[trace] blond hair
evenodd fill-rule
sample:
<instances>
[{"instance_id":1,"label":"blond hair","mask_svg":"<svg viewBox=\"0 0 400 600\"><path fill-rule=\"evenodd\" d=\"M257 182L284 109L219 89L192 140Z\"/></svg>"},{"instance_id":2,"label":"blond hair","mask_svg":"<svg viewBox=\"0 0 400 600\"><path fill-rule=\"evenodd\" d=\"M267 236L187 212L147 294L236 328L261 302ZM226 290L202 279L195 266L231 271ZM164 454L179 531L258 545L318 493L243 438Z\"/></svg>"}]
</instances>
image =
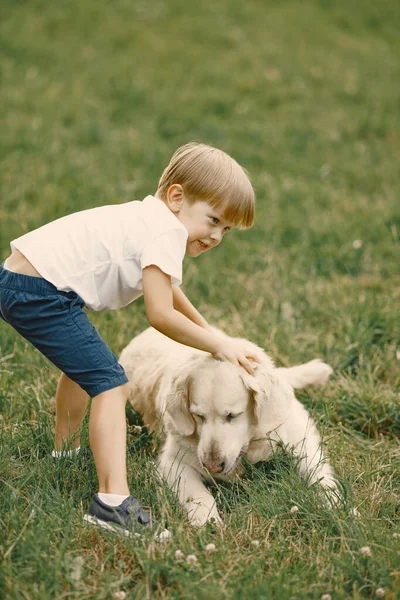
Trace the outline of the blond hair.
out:
<instances>
[{"instance_id":1,"label":"blond hair","mask_svg":"<svg viewBox=\"0 0 400 600\"><path fill-rule=\"evenodd\" d=\"M169 164L163 172L158 185L157 196L165 201L169 186L180 183L189 202L205 201L212 206L221 210L224 218L240 229L248 228L253 224L255 208L255 194L247 173L232 157L220 150L207 145L195 142L190 142L177 149L173 155Z\"/></svg>"}]
</instances>

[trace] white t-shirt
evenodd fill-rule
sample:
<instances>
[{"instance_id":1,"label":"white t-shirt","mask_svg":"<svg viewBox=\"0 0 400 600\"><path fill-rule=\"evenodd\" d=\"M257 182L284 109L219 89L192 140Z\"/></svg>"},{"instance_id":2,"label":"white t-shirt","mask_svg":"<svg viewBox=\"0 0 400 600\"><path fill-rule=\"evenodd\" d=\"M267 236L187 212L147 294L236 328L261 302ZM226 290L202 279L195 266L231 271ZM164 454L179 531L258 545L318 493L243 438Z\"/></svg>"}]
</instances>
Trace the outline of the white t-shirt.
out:
<instances>
[{"instance_id":1,"label":"white t-shirt","mask_svg":"<svg viewBox=\"0 0 400 600\"><path fill-rule=\"evenodd\" d=\"M41 227L11 242L11 248L19 250L27 258L42 277L49 281L59 290L74 291L82 297L87 307L97 311L105 308L116 309L125 306L143 294L142 271L146 266L155 265L171 277L172 286L179 286L182 281L182 264L186 249L188 233L185 227L160 199L148 195L143 201L133 201L117 205L103 206L71 214Z\"/></svg>"}]
</instances>

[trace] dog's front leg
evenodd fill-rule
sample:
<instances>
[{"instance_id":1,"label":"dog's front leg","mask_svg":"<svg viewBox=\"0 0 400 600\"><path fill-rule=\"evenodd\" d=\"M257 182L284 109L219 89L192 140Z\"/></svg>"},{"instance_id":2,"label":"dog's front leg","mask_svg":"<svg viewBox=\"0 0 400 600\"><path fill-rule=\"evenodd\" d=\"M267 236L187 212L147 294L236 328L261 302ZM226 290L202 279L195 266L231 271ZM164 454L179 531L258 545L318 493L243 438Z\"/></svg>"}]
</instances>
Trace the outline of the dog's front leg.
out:
<instances>
[{"instance_id":1,"label":"dog's front leg","mask_svg":"<svg viewBox=\"0 0 400 600\"><path fill-rule=\"evenodd\" d=\"M187 512L189 520L193 526L200 527L213 520L218 523L223 523L217 510L215 500L204 484L200 473L188 463L190 460L190 450L177 447L171 440L168 440L159 458L158 467L159 472L168 483L173 490L178 494L180 504L184 507Z\"/></svg>"}]
</instances>

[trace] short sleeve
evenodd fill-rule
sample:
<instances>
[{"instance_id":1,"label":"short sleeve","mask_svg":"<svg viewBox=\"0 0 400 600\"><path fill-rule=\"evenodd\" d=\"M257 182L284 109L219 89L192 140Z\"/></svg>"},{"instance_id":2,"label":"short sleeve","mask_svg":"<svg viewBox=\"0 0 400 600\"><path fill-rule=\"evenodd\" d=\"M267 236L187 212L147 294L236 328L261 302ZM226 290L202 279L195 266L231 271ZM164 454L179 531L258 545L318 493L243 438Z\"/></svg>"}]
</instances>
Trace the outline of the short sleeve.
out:
<instances>
[{"instance_id":1,"label":"short sleeve","mask_svg":"<svg viewBox=\"0 0 400 600\"><path fill-rule=\"evenodd\" d=\"M142 270L150 265L154 265L171 277L171 282L173 286L179 286L182 282L182 265L186 250L187 232L181 229L175 229L163 233L149 240L144 247L141 258L141 266Z\"/></svg>"}]
</instances>

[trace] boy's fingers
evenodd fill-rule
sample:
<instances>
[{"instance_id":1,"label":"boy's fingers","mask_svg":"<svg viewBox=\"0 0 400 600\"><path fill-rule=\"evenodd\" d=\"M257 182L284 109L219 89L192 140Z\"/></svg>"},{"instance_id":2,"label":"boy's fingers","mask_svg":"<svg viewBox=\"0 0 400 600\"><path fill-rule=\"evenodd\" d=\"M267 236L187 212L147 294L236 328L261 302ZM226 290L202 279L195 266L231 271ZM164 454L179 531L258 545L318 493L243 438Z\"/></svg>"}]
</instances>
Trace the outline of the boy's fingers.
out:
<instances>
[{"instance_id":1,"label":"boy's fingers","mask_svg":"<svg viewBox=\"0 0 400 600\"><path fill-rule=\"evenodd\" d=\"M254 351L252 348L251 350L245 352L246 357L251 359L258 363L260 363L263 357L261 352Z\"/></svg>"},{"instance_id":2,"label":"boy's fingers","mask_svg":"<svg viewBox=\"0 0 400 600\"><path fill-rule=\"evenodd\" d=\"M249 362L246 358L238 362L240 362L240 363L250 375L254 375L255 373L253 368L250 362Z\"/></svg>"}]
</instances>

